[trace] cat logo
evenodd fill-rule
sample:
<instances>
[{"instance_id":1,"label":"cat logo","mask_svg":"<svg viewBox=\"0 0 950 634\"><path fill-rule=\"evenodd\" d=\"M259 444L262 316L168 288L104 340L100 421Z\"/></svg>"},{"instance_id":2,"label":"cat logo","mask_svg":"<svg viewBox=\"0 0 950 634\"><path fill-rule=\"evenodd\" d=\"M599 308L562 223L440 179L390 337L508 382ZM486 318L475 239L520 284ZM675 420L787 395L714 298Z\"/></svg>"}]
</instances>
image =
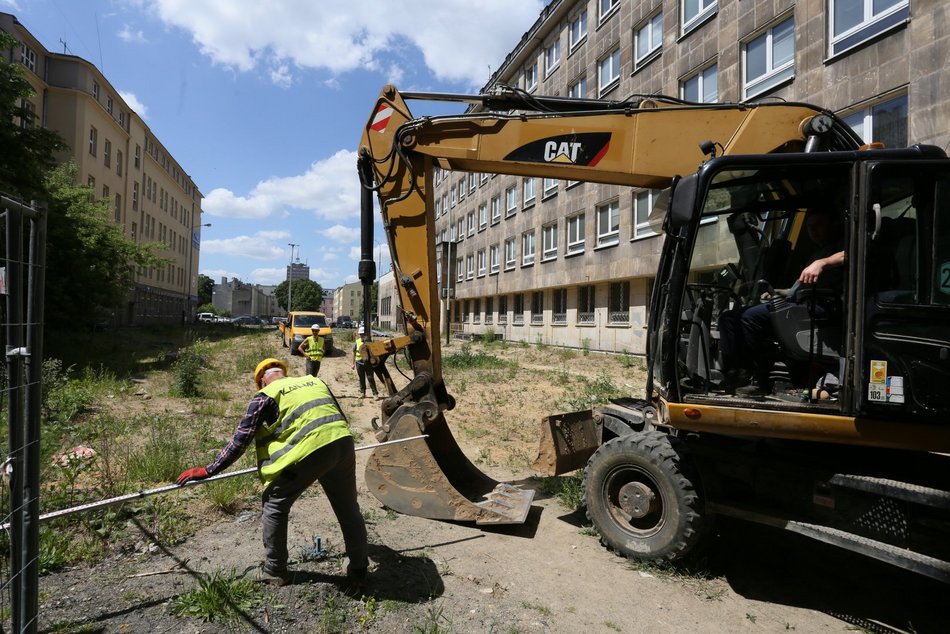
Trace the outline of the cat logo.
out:
<instances>
[{"instance_id":1,"label":"cat logo","mask_svg":"<svg viewBox=\"0 0 950 634\"><path fill-rule=\"evenodd\" d=\"M609 148L611 133L603 132L560 135L531 142L516 149L505 156L504 160L509 161L536 163L550 163L571 164L581 166L594 167L604 156Z\"/></svg>"}]
</instances>

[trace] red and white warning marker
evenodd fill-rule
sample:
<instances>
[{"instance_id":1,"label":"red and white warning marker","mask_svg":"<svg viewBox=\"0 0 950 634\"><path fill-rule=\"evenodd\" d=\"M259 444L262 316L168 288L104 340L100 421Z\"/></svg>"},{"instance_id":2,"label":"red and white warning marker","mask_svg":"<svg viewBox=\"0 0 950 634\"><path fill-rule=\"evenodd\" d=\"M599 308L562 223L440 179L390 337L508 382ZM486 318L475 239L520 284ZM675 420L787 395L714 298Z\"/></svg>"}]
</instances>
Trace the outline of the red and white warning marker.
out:
<instances>
[{"instance_id":1,"label":"red and white warning marker","mask_svg":"<svg viewBox=\"0 0 950 634\"><path fill-rule=\"evenodd\" d=\"M383 133L392 117L393 113L393 108L388 104L384 103L379 106L375 114L371 125L371 129L378 132Z\"/></svg>"}]
</instances>

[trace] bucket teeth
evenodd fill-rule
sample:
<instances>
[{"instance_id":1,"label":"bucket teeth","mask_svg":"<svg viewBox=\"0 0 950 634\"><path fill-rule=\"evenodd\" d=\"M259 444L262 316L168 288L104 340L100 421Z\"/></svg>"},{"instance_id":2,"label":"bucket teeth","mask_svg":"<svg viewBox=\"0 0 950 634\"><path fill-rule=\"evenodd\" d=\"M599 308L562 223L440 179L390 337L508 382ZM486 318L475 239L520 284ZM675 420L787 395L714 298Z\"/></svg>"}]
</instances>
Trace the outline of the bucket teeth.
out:
<instances>
[{"instance_id":1,"label":"bucket teeth","mask_svg":"<svg viewBox=\"0 0 950 634\"><path fill-rule=\"evenodd\" d=\"M500 483L490 492L484 496L485 500L474 505L492 512L491 516L477 520L476 524L519 524L524 523L534 497L535 491L504 483Z\"/></svg>"}]
</instances>

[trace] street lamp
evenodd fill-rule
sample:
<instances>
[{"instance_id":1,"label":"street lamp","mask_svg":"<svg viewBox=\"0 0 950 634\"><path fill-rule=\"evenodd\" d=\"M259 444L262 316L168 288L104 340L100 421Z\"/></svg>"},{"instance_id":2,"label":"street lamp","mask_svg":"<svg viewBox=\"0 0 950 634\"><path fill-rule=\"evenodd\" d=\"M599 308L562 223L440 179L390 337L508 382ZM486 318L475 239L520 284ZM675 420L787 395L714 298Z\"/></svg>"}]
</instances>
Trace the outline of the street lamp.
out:
<instances>
[{"instance_id":1,"label":"street lamp","mask_svg":"<svg viewBox=\"0 0 950 634\"><path fill-rule=\"evenodd\" d=\"M287 304L288 316L291 311L292 303L292 291L293 269L294 248L300 245L288 242L287 244L291 247L290 262L290 266L288 270L288 300Z\"/></svg>"}]
</instances>

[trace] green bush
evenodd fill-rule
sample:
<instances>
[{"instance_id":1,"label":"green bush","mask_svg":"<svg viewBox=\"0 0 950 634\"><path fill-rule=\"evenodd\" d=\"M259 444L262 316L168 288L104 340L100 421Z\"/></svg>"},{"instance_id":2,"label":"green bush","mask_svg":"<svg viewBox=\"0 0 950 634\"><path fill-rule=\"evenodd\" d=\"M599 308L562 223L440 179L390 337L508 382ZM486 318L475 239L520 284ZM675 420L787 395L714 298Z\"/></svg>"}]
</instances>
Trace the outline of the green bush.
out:
<instances>
[{"instance_id":1,"label":"green bush","mask_svg":"<svg viewBox=\"0 0 950 634\"><path fill-rule=\"evenodd\" d=\"M491 369L504 368L508 366L509 362L481 351L473 353L470 343L463 344L460 352L443 357L443 367L458 369Z\"/></svg>"},{"instance_id":2,"label":"green bush","mask_svg":"<svg viewBox=\"0 0 950 634\"><path fill-rule=\"evenodd\" d=\"M202 340L197 340L192 346L183 350L172 366L173 374L173 381L171 391L173 396L179 396L189 398L201 396L201 382L202 374L208 363L208 355L207 344Z\"/></svg>"}]
</instances>

